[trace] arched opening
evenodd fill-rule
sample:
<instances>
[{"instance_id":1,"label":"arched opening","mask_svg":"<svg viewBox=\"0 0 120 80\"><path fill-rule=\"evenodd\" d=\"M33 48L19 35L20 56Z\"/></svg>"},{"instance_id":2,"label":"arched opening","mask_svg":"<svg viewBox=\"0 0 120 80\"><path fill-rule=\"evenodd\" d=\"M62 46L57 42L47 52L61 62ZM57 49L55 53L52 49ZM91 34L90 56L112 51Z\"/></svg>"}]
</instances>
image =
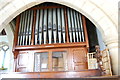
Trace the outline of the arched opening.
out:
<instances>
[{"instance_id":1,"label":"arched opening","mask_svg":"<svg viewBox=\"0 0 120 80\"><path fill-rule=\"evenodd\" d=\"M101 31L102 33L102 28Z\"/></svg>"},{"instance_id":2,"label":"arched opening","mask_svg":"<svg viewBox=\"0 0 120 80\"><path fill-rule=\"evenodd\" d=\"M90 50L89 52L92 52L92 47L94 52L95 50L95 45L98 45L99 44L98 40L98 36L96 35L100 35L101 37L102 38L102 34L101 33L98 29L99 28L95 28L97 27L87 18L86 19L86 24L87 28L86 26L89 37L88 35L89 42ZM55 3L54 4L51 2L47 2L46 2L42 4L38 6L38 5L31 8L42 6L48 6L49 5L50 6L50 3L52 3L51 5L57 5L62 6L62 5ZM25 17L27 13L28 15L27 16L33 14L32 15L34 14L33 13L29 14L31 12L27 12L25 13L21 13L24 14ZM21 27L22 30L23 28L23 34L26 30L27 32L27 29L25 30L26 29ZM39 25L43 25L41 24L39 24L36 22L37 25L36 25L35 24L36 29L38 29L36 26ZM39 12L40 14L40 10L38 13L35 13L37 14L35 15L40 17L42 15L37 15ZM65 20L62 22L61 21L61 25L59 21L59 23L62 27L63 23ZM33 43L37 45L39 42L38 43L36 38L36 42ZM49 25L51 24L53 23L48 24L50 23L48 21L47 26L51 26ZM14 26L16 24L16 20L15 22L16 19L14 19L14 23L15 21ZM73 25L76 23L70 24L68 22L68 25ZM49 15L49 13L46 13L46 15ZM104 44L103 42L103 46L106 46ZM36 30L36 34L37 34L37 30ZM103 40L101 38L101 40L102 42ZM20 18L23 20L25 19ZM28 22L24 23L27 24L27 23ZM54 24L55 26L57 25L55 24ZM78 24L77 22L76 24ZM45 24L44 26L46 26ZM64 26L63 28L65 28ZM68 36L70 36L69 34ZM22 45L24 45L23 43ZM26 43L25 45L27 45ZM61 18L62 20L62 17ZM64 25L65 27L65 24ZM32 31L31 32L32 34ZM74 40L73 41L74 43ZM62 41L61 42L62 44Z\"/></svg>"},{"instance_id":3,"label":"arched opening","mask_svg":"<svg viewBox=\"0 0 120 80\"><path fill-rule=\"evenodd\" d=\"M13 63L14 65L14 60L13 56L14 58L12 51L12 49L13 45L12 47L13 43L13 37L14 39L13 33L9 25L4 29L3 29L1 33L0 34L0 58L1 56L0 61L0 69L1 73L4 72L13 72L14 70Z\"/></svg>"},{"instance_id":4,"label":"arched opening","mask_svg":"<svg viewBox=\"0 0 120 80\"><path fill-rule=\"evenodd\" d=\"M14 47L13 47L15 59L17 59L16 67L15 71L20 72L30 72L59 71L63 71L76 70L74 71L88 69L88 64L83 60L86 60L87 53L96 51L95 46L100 44L99 43L98 38L98 33L96 28L90 20L85 17L80 13L70 8L65 6L52 3L45 3L38 5L27 10L20 14L16 19L16 27L14 43ZM73 57L74 61L69 64L68 60L72 61L71 60ZM50 64L51 60L53 62ZM74 63L74 66L71 65ZM69 54L69 57L65 57L68 56ZM31 60L30 61L30 62L27 61ZM94 74L97 75L97 74L98 73ZM54 50L52 49L55 48ZM81 56L84 55L86 56Z\"/></svg>"}]
</instances>

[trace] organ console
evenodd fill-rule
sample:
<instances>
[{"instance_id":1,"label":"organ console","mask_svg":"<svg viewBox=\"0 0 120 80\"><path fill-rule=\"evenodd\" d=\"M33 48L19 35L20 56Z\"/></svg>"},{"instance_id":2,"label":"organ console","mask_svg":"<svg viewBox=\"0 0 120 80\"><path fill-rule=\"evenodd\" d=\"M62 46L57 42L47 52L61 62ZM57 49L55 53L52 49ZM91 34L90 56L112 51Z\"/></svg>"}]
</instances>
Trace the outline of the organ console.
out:
<instances>
[{"instance_id":1,"label":"organ console","mask_svg":"<svg viewBox=\"0 0 120 80\"><path fill-rule=\"evenodd\" d=\"M89 47L87 32L86 25L86 20L84 16L80 13L77 11L65 6L53 5L48 5L46 6L42 5L40 6L34 7L27 10L22 13L18 16L17 15L16 26L16 30L15 34L13 50L15 58L15 72L40 72L38 73L44 72L48 74L47 72L51 72L51 74L55 72L60 73L58 72L62 72L60 76L65 73L71 71L75 72L75 76L96 76L100 75L99 70L88 70L87 55ZM85 73L80 75L79 75L81 71ZM93 72L93 74L90 73ZM58 78L55 76L54 76L54 77ZM51 76L46 76L49 77Z\"/></svg>"}]
</instances>

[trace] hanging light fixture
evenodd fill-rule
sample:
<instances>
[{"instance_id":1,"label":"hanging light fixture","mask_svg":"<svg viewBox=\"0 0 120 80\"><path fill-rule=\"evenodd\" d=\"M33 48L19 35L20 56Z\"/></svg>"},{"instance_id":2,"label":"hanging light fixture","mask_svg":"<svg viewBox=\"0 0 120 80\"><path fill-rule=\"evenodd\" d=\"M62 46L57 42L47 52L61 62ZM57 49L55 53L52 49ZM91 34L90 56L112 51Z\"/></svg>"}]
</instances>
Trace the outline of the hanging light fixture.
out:
<instances>
[{"instance_id":1,"label":"hanging light fixture","mask_svg":"<svg viewBox=\"0 0 120 80\"><path fill-rule=\"evenodd\" d=\"M2 68L1 66L0 70L7 70L7 68L4 68L5 59L6 55L6 51L10 48L9 47L8 45L4 45L2 46L1 47L1 48L4 52L2 63Z\"/></svg>"}]
</instances>

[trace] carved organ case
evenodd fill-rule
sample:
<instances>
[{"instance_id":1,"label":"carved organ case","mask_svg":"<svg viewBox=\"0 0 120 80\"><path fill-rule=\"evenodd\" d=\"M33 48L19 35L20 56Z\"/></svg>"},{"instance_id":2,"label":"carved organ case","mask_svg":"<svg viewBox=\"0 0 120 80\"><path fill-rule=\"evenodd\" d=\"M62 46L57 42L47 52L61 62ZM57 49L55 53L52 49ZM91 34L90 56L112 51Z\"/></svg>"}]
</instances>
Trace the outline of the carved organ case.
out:
<instances>
[{"instance_id":1,"label":"carved organ case","mask_svg":"<svg viewBox=\"0 0 120 80\"><path fill-rule=\"evenodd\" d=\"M66 71L77 71L84 70L88 69L87 58L87 54L89 46L88 43L88 39L86 25L86 21L84 16L78 12L68 7L63 6L59 5L38 5L40 6L36 6L25 11L18 16L17 15L16 24L16 29L14 41L14 45L13 49L15 61L15 71L18 72L39 72Z\"/></svg>"}]
</instances>

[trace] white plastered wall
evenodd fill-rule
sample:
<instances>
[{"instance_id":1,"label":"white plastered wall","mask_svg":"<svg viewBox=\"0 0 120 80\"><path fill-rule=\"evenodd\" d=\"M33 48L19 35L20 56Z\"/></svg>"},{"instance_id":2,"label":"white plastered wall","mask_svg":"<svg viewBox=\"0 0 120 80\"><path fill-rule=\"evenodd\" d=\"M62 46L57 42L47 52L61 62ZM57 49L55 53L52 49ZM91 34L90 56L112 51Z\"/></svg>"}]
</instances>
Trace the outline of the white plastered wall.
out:
<instances>
[{"instance_id":1,"label":"white plastered wall","mask_svg":"<svg viewBox=\"0 0 120 80\"><path fill-rule=\"evenodd\" d=\"M112 61L113 66L113 70L114 74L118 74L118 18L117 20L118 14L118 2L119 0L88 0L10 0L5 2L7 3L4 7L4 4L2 5L3 7L4 8L0 9L0 31L14 18L22 12L31 7L39 4L45 2L53 2L65 5L70 7L73 8L81 13L91 20L99 30L101 32L103 39L105 43L108 47L110 49Z\"/></svg>"}]
</instances>

